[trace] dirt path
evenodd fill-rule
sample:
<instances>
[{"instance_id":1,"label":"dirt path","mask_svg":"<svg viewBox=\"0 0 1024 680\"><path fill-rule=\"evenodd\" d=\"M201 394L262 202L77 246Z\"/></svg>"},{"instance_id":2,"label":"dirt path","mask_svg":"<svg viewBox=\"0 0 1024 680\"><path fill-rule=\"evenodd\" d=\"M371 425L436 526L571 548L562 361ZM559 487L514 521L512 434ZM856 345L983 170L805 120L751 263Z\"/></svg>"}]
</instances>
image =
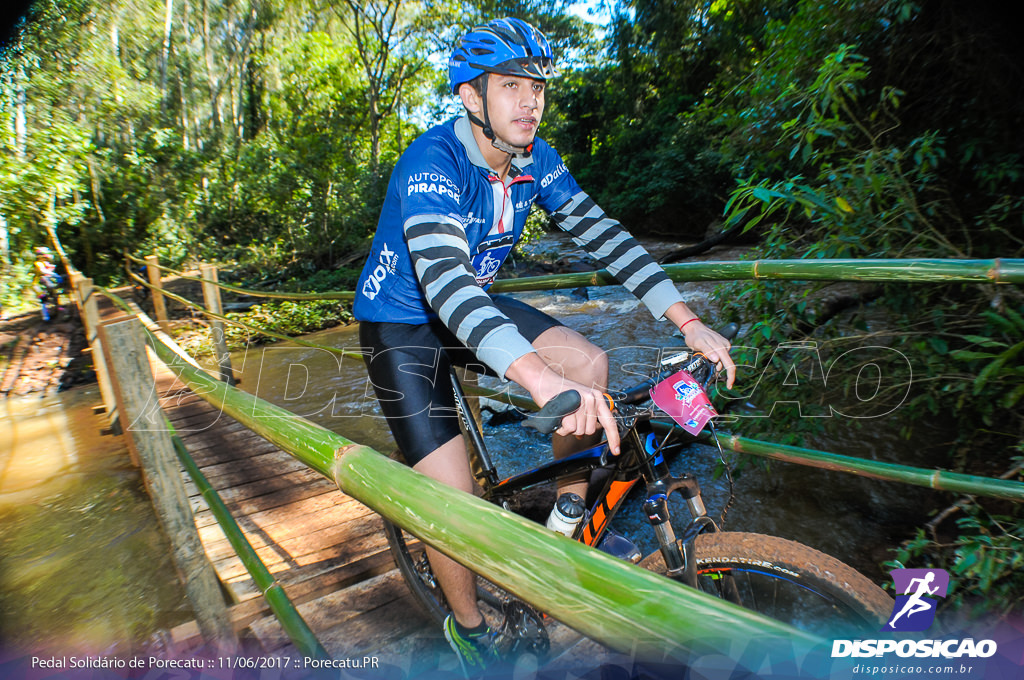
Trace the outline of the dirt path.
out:
<instances>
[{"instance_id":1,"label":"dirt path","mask_svg":"<svg viewBox=\"0 0 1024 680\"><path fill-rule=\"evenodd\" d=\"M82 351L87 345L85 334L74 307L66 305L55 321L42 322L39 312L26 313L0 322L0 398L38 394L42 396L95 380L90 358Z\"/></svg>"}]
</instances>

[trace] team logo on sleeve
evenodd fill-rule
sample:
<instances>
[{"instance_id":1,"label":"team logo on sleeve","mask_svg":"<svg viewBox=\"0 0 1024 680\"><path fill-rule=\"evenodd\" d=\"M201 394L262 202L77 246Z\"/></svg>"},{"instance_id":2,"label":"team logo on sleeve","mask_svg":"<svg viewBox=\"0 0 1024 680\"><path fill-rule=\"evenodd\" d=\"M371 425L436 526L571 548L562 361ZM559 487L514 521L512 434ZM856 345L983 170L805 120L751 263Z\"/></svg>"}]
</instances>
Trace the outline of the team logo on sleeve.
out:
<instances>
[{"instance_id":1,"label":"team logo on sleeve","mask_svg":"<svg viewBox=\"0 0 1024 680\"><path fill-rule=\"evenodd\" d=\"M373 300L381 290L382 283L389 274L393 274L396 270L398 262L398 255L389 249L388 245L386 243L382 245L381 251L378 257L378 264L368 275L362 287L362 294L370 300Z\"/></svg>"},{"instance_id":2,"label":"team logo on sleeve","mask_svg":"<svg viewBox=\"0 0 1024 680\"><path fill-rule=\"evenodd\" d=\"M545 188L562 175L567 172L567 168L564 163L560 163L554 170L543 177L540 183L541 187Z\"/></svg>"},{"instance_id":3,"label":"team logo on sleeve","mask_svg":"<svg viewBox=\"0 0 1024 680\"><path fill-rule=\"evenodd\" d=\"M478 285L483 286L489 285L494 280L500 267L515 244L515 237L510 233L506 233L485 240L477 248L477 252L473 258L472 262L476 275L476 281Z\"/></svg>"}]
</instances>

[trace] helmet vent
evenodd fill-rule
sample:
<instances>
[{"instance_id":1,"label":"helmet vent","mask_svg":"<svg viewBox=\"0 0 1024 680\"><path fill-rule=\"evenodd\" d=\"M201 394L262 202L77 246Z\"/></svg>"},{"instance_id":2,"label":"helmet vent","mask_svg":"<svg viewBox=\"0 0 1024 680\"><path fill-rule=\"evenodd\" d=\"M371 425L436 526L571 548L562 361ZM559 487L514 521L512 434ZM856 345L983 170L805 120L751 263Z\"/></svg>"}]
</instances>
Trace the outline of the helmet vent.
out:
<instances>
[{"instance_id":1,"label":"helmet vent","mask_svg":"<svg viewBox=\"0 0 1024 680\"><path fill-rule=\"evenodd\" d=\"M487 55L495 53L491 49L475 47L468 50L475 56Z\"/></svg>"}]
</instances>

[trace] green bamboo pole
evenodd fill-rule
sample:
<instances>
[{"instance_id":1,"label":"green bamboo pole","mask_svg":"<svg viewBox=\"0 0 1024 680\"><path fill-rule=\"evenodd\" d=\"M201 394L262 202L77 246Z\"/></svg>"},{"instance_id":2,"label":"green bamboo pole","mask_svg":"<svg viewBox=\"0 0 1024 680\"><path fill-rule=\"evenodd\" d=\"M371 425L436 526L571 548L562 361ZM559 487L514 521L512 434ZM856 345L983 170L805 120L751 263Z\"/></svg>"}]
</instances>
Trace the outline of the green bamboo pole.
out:
<instances>
[{"instance_id":1,"label":"green bamboo pole","mask_svg":"<svg viewBox=\"0 0 1024 680\"><path fill-rule=\"evenodd\" d=\"M329 658L328 654L299 613L290 599L262 561L223 501L192 458L183 442L169 421L165 421L179 460L195 483L225 535L283 629L301 653L306 657Z\"/></svg>"},{"instance_id":2,"label":"green bamboo pole","mask_svg":"<svg viewBox=\"0 0 1024 680\"><path fill-rule=\"evenodd\" d=\"M738 280L795 280L905 282L984 282L1002 284L1024 284L1024 259L1001 258L964 260L946 259L865 259L797 259L693 262L667 265L663 267L674 282ZM496 280L490 290L498 293L613 285L619 283L606 269L587 272ZM335 291L319 293L283 293L246 289L219 282L222 289L253 297L301 300L331 299L352 300L357 294L353 291ZM186 280L202 282L202 278L192 277L167 267L159 266L161 270L174 274ZM129 277L148 287L146 283L126 267ZM139 263L144 261L127 254L126 259Z\"/></svg>"},{"instance_id":3,"label":"green bamboo pole","mask_svg":"<svg viewBox=\"0 0 1024 680\"><path fill-rule=\"evenodd\" d=\"M1024 501L1024 483L939 470L932 470L870 460L805 448L762 441L720 432L718 440L724 448L752 455L829 470L845 472L885 481L900 482L944 491L997 498L1020 502ZM502 391L476 386L463 386L466 393L473 396L492 398L526 410L536 410L536 405L528 398ZM672 429L682 430L673 424L655 421L655 426L663 430ZM711 442L711 435L705 432L699 438L706 442Z\"/></svg>"},{"instance_id":4,"label":"green bamboo pole","mask_svg":"<svg viewBox=\"0 0 1024 680\"><path fill-rule=\"evenodd\" d=\"M191 365L152 334L151 343L158 356L198 395L339 485L342 490L433 546L587 636L622 652L676 661L694 654L723 654L735 660L752 649L786 648L799 658L827 643L819 638L705 594L671 584L662 577L596 551L523 518L433 480L377 452L220 381Z\"/></svg>"},{"instance_id":5,"label":"green bamboo pole","mask_svg":"<svg viewBox=\"0 0 1024 680\"><path fill-rule=\"evenodd\" d=\"M981 282L1007 284L1024 284L1024 259L955 260L935 259L908 260L904 259L821 259L813 260L792 259L788 260L766 260L699 262L665 265L664 269L674 282L734 280L804 280L898 282ZM503 293L536 290L612 285L618 283L606 269L598 271L500 280L495 282L490 291Z\"/></svg>"},{"instance_id":6,"label":"green bamboo pole","mask_svg":"<svg viewBox=\"0 0 1024 680\"><path fill-rule=\"evenodd\" d=\"M846 456L799 447L761 441L721 432L717 438L724 448L743 453L830 470L855 473L860 476L888 481L900 482L943 491L1005 499L1017 502L1024 502L1024 483L1008 480L996 479L940 470L931 470ZM706 441L712 441L708 433L701 437Z\"/></svg>"}]
</instances>

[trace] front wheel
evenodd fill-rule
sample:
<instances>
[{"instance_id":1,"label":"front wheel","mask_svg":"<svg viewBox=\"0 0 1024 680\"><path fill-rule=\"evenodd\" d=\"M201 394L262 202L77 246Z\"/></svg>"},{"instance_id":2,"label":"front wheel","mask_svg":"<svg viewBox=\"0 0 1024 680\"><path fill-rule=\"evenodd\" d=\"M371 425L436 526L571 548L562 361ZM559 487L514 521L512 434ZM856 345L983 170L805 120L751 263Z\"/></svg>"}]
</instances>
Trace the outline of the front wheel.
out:
<instances>
[{"instance_id":1,"label":"front wheel","mask_svg":"<svg viewBox=\"0 0 1024 680\"><path fill-rule=\"evenodd\" d=\"M817 634L877 631L885 623L893 608L893 599L865 576L838 560L804 545L782 538L742 532L719 532L699 535L695 542L699 589L803 630ZM659 552L642 560L640 565L650 570L665 574L665 564Z\"/></svg>"}]
</instances>

